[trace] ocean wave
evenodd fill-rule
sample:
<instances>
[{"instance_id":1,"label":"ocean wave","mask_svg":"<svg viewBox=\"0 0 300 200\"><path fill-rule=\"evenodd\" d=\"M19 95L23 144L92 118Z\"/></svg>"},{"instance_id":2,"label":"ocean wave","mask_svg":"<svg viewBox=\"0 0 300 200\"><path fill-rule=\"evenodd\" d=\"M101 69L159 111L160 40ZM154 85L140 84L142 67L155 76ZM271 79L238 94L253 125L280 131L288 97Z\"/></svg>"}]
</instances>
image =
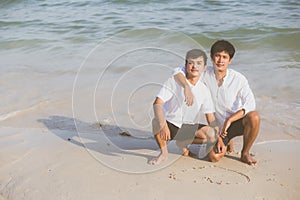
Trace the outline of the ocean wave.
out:
<instances>
[{"instance_id":1,"label":"ocean wave","mask_svg":"<svg viewBox=\"0 0 300 200\"><path fill-rule=\"evenodd\" d=\"M12 6L18 3L22 2L22 0L1 0L0 3L0 8L4 8L8 6Z\"/></svg>"},{"instance_id":2,"label":"ocean wave","mask_svg":"<svg viewBox=\"0 0 300 200\"><path fill-rule=\"evenodd\" d=\"M42 39L12 39L10 40L0 41L0 50L6 50L27 49L40 49L43 45L51 43L51 41L50 40Z\"/></svg>"},{"instance_id":3,"label":"ocean wave","mask_svg":"<svg viewBox=\"0 0 300 200\"><path fill-rule=\"evenodd\" d=\"M193 34L191 35L198 43L210 46L212 43L218 39L224 39L232 41L235 44L242 49L252 49L260 47L269 47L276 48L273 50L282 50L282 46L287 50L299 50L299 46L297 42L294 42L300 40L300 28L287 28L265 27L260 28L239 28L231 30L212 32L201 32L197 34Z\"/></svg>"}]
</instances>

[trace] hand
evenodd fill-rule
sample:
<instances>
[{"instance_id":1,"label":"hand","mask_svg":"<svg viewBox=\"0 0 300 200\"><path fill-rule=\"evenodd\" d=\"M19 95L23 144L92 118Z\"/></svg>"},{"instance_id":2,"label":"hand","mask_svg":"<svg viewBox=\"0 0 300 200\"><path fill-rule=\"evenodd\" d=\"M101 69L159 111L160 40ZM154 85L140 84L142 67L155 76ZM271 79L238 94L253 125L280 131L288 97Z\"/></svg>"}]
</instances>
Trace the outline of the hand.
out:
<instances>
[{"instance_id":1,"label":"hand","mask_svg":"<svg viewBox=\"0 0 300 200\"><path fill-rule=\"evenodd\" d=\"M226 147L224 143L223 142L222 138L220 137L219 136L217 144L216 153L222 153L226 151Z\"/></svg>"},{"instance_id":2,"label":"hand","mask_svg":"<svg viewBox=\"0 0 300 200\"><path fill-rule=\"evenodd\" d=\"M167 123L165 123L165 124L161 130L159 132L160 136L162 140L169 141L171 139L170 135L170 131L167 125Z\"/></svg>"},{"instance_id":3,"label":"hand","mask_svg":"<svg viewBox=\"0 0 300 200\"><path fill-rule=\"evenodd\" d=\"M184 93L186 105L190 106L194 104L193 103L194 97L190 87L189 86L185 86L187 87L184 87Z\"/></svg>"},{"instance_id":4,"label":"hand","mask_svg":"<svg viewBox=\"0 0 300 200\"><path fill-rule=\"evenodd\" d=\"M224 123L223 127L220 134L221 137L224 138L226 137L228 133L227 132L227 131L231 124L231 122L227 119Z\"/></svg>"}]
</instances>

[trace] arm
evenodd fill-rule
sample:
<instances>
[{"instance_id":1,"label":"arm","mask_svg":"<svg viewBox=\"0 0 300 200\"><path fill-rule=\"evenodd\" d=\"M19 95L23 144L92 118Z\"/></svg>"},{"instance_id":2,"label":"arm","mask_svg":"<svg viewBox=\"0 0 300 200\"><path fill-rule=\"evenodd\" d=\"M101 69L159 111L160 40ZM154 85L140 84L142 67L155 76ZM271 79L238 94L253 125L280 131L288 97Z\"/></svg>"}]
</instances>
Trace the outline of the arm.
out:
<instances>
[{"instance_id":1,"label":"arm","mask_svg":"<svg viewBox=\"0 0 300 200\"><path fill-rule=\"evenodd\" d=\"M153 103L154 114L153 125L153 132L156 136L156 134L160 134L161 139L167 141L171 139L170 135L170 131L166 125L166 120L165 120L162 106L164 102L159 98L158 97L154 100L156 101Z\"/></svg>"},{"instance_id":2,"label":"arm","mask_svg":"<svg viewBox=\"0 0 300 200\"><path fill-rule=\"evenodd\" d=\"M222 139L223 138L227 135L227 131L231 124L232 123L235 121L236 121L244 117L245 113L245 111L246 110L242 109L240 110L239 110L235 113L226 119L224 123L220 134L221 134Z\"/></svg>"},{"instance_id":3,"label":"arm","mask_svg":"<svg viewBox=\"0 0 300 200\"><path fill-rule=\"evenodd\" d=\"M246 80L243 87L241 89L239 93L239 98L241 98L242 104L242 109L244 110L244 114L245 116L248 112L253 111L255 110L256 106L255 99L252 90L251 90L247 80Z\"/></svg>"},{"instance_id":4,"label":"arm","mask_svg":"<svg viewBox=\"0 0 300 200\"><path fill-rule=\"evenodd\" d=\"M227 131L231 124L232 123L242 118L249 112L255 110L256 104L255 106L255 101L254 96L250 88L247 80L243 77L241 81L241 84L242 86L238 94L238 98L240 98L242 103L242 105L240 109L233 114L228 118L225 121L221 132L221 136L224 137L227 135Z\"/></svg>"},{"instance_id":5,"label":"arm","mask_svg":"<svg viewBox=\"0 0 300 200\"><path fill-rule=\"evenodd\" d=\"M215 149L216 153L223 153L226 149L226 148L221 137L219 133L219 127L217 126L217 122L214 114L213 113L210 113L206 114L207 123L208 122L210 127L214 129L214 134L215 132L216 137L218 140L217 139L217 144Z\"/></svg>"},{"instance_id":6,"label":"arm","mask_svg":"<svg viewBox=\"0 0 300 200\"><path fill-rule=\"evenodd\" d=\"M183 73L180 72L174 75L174 77L175 81L182 87L184 88L185 101L188 106L191 106L193 103L194 96L193 95L189 85L186 79L186 78Z\"/></svg>"}]
</instances>

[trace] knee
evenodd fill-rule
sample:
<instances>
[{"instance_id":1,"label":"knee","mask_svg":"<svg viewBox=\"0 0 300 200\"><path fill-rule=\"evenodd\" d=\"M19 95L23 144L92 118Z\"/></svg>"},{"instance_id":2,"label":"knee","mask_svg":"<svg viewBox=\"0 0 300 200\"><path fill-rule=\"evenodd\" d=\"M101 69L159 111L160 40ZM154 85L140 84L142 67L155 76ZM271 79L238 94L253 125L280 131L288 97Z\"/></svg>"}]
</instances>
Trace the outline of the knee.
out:
<instances>
[{"instance_id":1,"label":"knee","mask_svg":"<svg viewBox=\"0 0 300 200\"><path fill-rule=\"evenodd\" d=\"M259 112L255 111L251 111L253 112L249 112L247 115L248 121L252 124L256 124L260 123L260 117Z\"/></svg>"}]
</instances>

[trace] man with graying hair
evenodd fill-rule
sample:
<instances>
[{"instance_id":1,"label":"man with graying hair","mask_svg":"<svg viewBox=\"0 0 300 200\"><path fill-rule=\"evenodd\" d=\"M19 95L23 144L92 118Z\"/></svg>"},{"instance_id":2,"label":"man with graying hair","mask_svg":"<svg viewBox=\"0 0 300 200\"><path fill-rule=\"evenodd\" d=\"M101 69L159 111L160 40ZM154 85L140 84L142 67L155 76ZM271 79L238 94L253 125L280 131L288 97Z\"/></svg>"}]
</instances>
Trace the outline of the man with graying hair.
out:
<instances>
[{"instance_id":1,"label":"man with graying hair","mask_svg":"<svg viewBox=\"0 0 300 200\"><path fill-rule=\"evenodd\" d=\"M212 147L216 143L221 147L225 147L222 140L215 134L219 132L214 114L215 111L209 90L200 80L201 74L206 69L207 56L202 50L194 49L187 52L184 69L186 72L186 76L187 84L195 98L192 106L186 105L184 91L185 91L180 85L176 83L175 79L172 77L167 80L157 95L153 105L155 117L152 122L154 135L161 152L158 156L150 161L150 164L156 165L167 159L168 156L167 141L175 139L177 145L181 148L185 156L189 154L189 151L186 145L193 143L199 144L204 143L213 143ZM199 123L203 113L204 113L209 126Z\"/></svg>"}]
</instances>

